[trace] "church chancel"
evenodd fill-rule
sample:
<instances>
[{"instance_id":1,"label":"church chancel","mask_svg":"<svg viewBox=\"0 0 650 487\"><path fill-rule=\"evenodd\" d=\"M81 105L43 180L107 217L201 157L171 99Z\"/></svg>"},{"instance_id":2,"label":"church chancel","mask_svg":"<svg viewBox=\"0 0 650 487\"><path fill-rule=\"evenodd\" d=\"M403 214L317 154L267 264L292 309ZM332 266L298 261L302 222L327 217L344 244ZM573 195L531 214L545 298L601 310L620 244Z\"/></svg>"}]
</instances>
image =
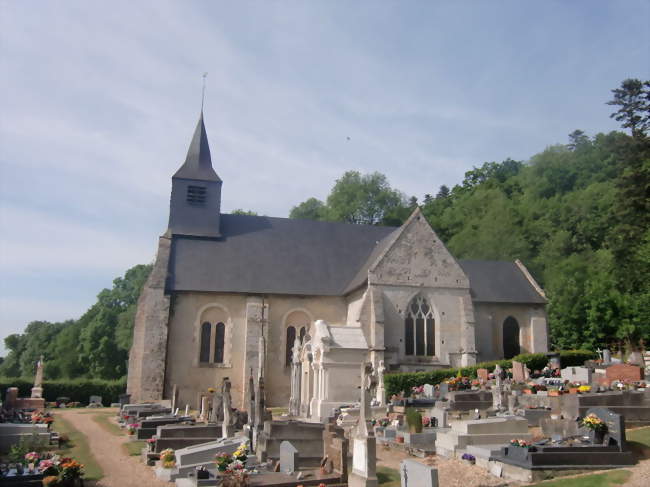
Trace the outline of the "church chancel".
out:
<instances>
[{"instance_id":1,"label":"church chancel","mask_svg":"<svg viewBox=\"0 0 650 487\"><path fill-rule=\"evenodd\" d=\"M267 405L290 407L292 413L319 420L329 415L334 407L359 402L360 366L366 362L385 373L463 366L525 352L547 352L546 297L522 262L465 261L454 258L417 208L400 228L221 213L221 180L213 166L204 122L201 114L184 163L172 178L169 225L159 242L155 265L139 299L129 363L128 391L134 401L169 399L176 390L178 403L198 407L204 391L230 377L233 406L246 408L251 383L255 384L263 366ZM383 393L375 392L375 399L381 403Z\"/></svg>"}]
</instances>

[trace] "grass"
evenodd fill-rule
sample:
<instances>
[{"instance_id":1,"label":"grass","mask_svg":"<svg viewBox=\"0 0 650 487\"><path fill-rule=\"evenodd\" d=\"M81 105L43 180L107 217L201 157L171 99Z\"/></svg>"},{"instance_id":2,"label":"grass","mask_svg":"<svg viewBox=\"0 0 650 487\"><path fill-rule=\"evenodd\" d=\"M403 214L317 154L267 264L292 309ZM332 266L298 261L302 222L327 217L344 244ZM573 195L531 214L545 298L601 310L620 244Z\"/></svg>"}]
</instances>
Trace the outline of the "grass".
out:
<instances>
[{"instance_id":1,"label":"grass","mask_svg":"<svg viewBox=\"0 0 650 487\"><path fill-rule=\"evenodd\" d=\"M611 487L620 486L628 480L632 473L628 470L614 470L609 472L569 478L562 478L536 484L530 487Z\"/></svg>"},{"instance_id":2,"label":"grass","mask_svg":"<svg viewBox=\"0 0 650 487\"><path fill-rule=\"evenodd\" d=\"M55 420L53 425L53 429L62 435L66 435L70 440L55 451L60 455L66 457L72 457L79 462L84 465L85 479L90 480L99 480L104 476L104 472L91 452L86 436L74 427L71 423L60 416L55 416Z\"/></svg>"},{"instance_id":3,"label":"grass","mask_svg":"<svg viewBox=\"0 0 650 487\"><path fill-rule=\"evenodd\" d=\"M401 483L400 474L398 470L391 468L382 466L377 468L377 477L379 485L385 487L400 487Z\"/></svg>"},{"instance_id":4,"label":"grass","mask_svg":"<svg viewBox=\"0 0 650 487\"><path fill-rule=\"evenodd\" d=\"M142 440L136 440L132 441L128 441L123 443L123 447L126 452L129 456L137 456L141 454L142 450L146 445L146 441Z\"/></svg>"},{"instance_id":5,"label":"grass","mask_svg":"<svg viewBox=\"0 0 650 487\"><path fill-rule=\"evenodd\" d=\"M106 431L117 436L122 436L126 433L120 427L109 419L114 414L110 413L102 413L94 415L92 419L96 422Z\"/></svg>"}]
</instances>

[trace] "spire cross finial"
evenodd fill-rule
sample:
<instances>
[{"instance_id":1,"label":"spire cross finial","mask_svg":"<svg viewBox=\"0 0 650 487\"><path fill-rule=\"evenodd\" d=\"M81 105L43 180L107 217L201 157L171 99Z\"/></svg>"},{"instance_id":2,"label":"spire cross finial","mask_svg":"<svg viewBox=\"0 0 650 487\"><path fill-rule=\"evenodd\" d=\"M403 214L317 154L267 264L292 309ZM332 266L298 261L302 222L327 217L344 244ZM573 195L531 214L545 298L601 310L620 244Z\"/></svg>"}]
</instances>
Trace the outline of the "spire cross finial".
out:
<instances>
[{"instance_id":1,"label":"spire cross finial","mask_svg":"<svg viewBox=\"0 0 650 487\"><path fill-rule=\"evenodd\" d=\"M203 111L204 102L205 94L206 80L208 73L209 72L204 72L202 76L203 80L202 91L202 98L201 111Z\"/></svg>"}]
</instances>

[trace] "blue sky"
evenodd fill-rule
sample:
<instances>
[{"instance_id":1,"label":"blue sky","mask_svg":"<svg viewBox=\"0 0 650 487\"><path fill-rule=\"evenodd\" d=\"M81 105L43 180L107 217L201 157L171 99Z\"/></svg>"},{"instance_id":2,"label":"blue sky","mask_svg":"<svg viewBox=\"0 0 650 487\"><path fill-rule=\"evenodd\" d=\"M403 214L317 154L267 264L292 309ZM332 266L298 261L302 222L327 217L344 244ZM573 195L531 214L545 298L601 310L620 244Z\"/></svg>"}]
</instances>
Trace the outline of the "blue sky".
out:
<instances>
[{"instance_id":1,"label":"blue sky","mask_svg":"<svg viewBox=\"0 0 650 487\"><path fill-rule=\"evenodd\" d=\"M200 108L202 72L208 72L205 117L215 168L223 180L223 211L242 208L273 216L286 216L292 206L312 196L325 198L336 178L349 169L384 172L394 187L419 197L460 181L465 171L488 160L526 159L553 143L565 143L567 134L578 127L590 134L618 128L608 117L610 92L626 77L650 78L650 1L306 1L64 1L0 1L0 338L21 330L31 319L59 320L79 317L94 301L96 294L134 264L150 262L167 219L171 175L183 161Z\"/></svg>"}]
</instances>

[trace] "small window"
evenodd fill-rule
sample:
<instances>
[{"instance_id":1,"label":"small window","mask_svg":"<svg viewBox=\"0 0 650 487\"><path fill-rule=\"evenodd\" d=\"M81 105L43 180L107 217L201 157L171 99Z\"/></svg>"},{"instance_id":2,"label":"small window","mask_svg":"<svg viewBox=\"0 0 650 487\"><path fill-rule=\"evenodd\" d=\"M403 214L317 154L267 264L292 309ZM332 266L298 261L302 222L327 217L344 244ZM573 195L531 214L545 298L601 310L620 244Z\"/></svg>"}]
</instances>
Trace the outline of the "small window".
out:
<instances>
[{"instance_id":1,"label":"small window","mask_svg":"<svg viewBox=\"0 0 650 487\"><path fill-rule=\"evenodd\" d=\"M225 325L221 322L217 323L215 328L214 359L214 363L223 363L224 357L224 349L225 329Z\"/></svg>"},{"instance_id":2,"label":"small window","mask_svg":"<svg viewBox=\"0 0 650 487\"><path fill-rule=\"evenodd\" d=\"M306 329L304 326L300 328L300 333L299 335L301 344L302 343L304 343L304 338L306 334Z\"/></svg>"},{"instance_id":3,"label":"small window","mask_svg":"<svg viewBox=\"0 0 650 487\"><path fill-rule=\"evenodd\" d=\"M206 201L206 187L189 185L187 191L187 201L190 205L197 206L204 206Z\"/></svg>"},{"instance_id":4,"label":"small window","mask_svg":"<svg viewBox=\"0 0 650 487\"><path fill-rule=\"evenodd\" d=\"M293 348L296 336L296 330L294 326L289 326L286 331L286 334L285 365L289 367L292 363Z\"/></svg>"},{"instance_id":5,"label":"small window","mask_svg":"<svg viewBox=\"0 0 650 487\"><path fill-rule=\"evenodd\" d=\"M200 348L200 363L208 363L210 356L210 346L211 324L208 322L204 322L201 327Z\"/></svg>"}]
</instances>

